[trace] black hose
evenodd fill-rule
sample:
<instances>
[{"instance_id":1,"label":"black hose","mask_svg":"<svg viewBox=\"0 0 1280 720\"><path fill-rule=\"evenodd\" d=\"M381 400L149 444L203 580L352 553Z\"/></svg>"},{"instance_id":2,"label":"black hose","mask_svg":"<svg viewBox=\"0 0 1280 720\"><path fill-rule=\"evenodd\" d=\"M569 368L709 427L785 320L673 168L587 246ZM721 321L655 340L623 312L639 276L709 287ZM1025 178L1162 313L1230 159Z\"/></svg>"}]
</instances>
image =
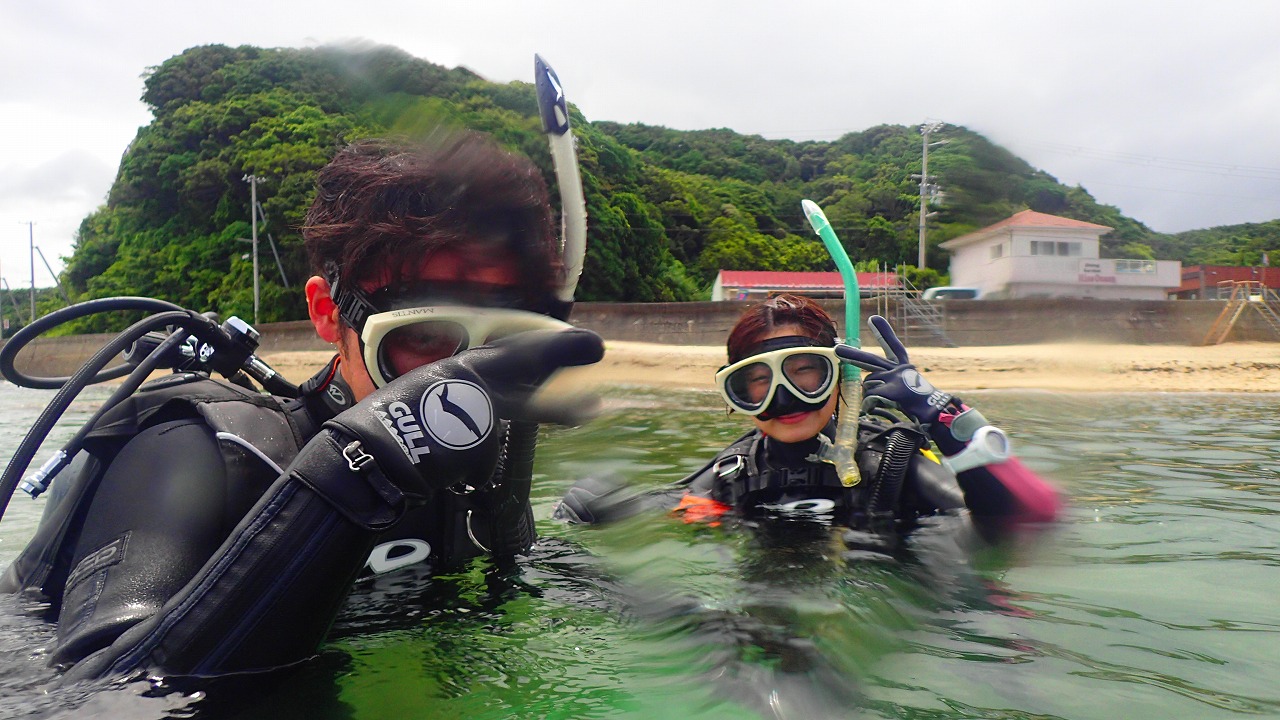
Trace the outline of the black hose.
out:
<instances>
[{"instance_id":1,"label":"black hose","mask_svg":"<svg viewBox=\"0 0 1280 720\"><path fill-rule=\"evenodd\" d=\"M498 492L502 493L494 509L494 523L491 531L490 550L496 556L501 557L523 552L534 535L527 509L539 430L539 423L524 421L510 421L500 469L501 486Z\"/></svg>"},{"instance_id":2,"label":"black hose","mask_svg":"<svg viewBox=\"0 0 1280 720\"><path fill-rule=\"evenodd\" d=\"M144 311L153 313L182 312L184 317L189 313L181 307L165 301L142 297L115 297L87 301L55 311L36 320L19 331L0 350L0 375L17 386L39 389L59 389L70 381L72 377L39 377L29 376L17 370L14 363L17 354L32 341L50 329L80 317L111 311ZM121 364L96 374L86 385L115 379L131 373L133 367L128 364ZM106 358L103 365L117 354L128 348L128 343Z\"/></svg>"},{"instance_id":3,"label":"black hose","mask_svg":"<svg viewBox=\"0 0 1280 720\"><path fill-rule=\"evenodd\" d=\"M245 370L270 391L290 397L297 397L297 388L251 354L257 344L256 332L241 323L230 330L218 326L214 318L196 313L165 301L141 297L117 297L88 301L58 310L34 321L17 333L0 350L0 375L17 385L39 389L57 389L58 393L43 410L18 447L0 478L0 519L7 508L21 477L50 431L78 394L88 385L129 375L127 379L79 430L57 455L36 472L28 489L34 497L44 490L47 480L57 475L81 449L84 439L104 414L134 393L157 367L171 360L171 352L191 335L206 343L212 352L214 369L230 377L242 378ZM78 318L110 311L143 311L156 313L132 325L101 348L70 377L34 377L18 371L14 359L28 344L48 330ZM130 363L102 370L115 356L125 351L150 332L171 326L178 327L134 365ZM530 447L523 471L531 475L532 451ZM536 425L533 440L536 444Z\"/></svg>"},{"instance_id":4,"label":"black hose","mask_svg":"<svg viewBox=\"0 0 1280 720\"><path fill-rule=\"evenodd\" d=\"M76 455L83 446L84 440L108 411L133 394L147 379L165 359L165 353L183 343L188 335L187 330L179 329L170 335L150 354L142 360L128 377L80 428L70 441L64 446L63 451L68 461Z\"/></svg>"},{"instance_id":5,"label":"black hose","mask_svg":"<svg viewBox=\"0 0 1280 720\"><path fill-rule=\"evenodd\" d=\"M57 386L60 390L41 413L16 450L0 479L0 517L1 519L24 472L50 430L84 387L98 381L100 370L114 357L126 349L136 340L152 330L185 322L193 316L191 312L180 309L175 312L165 312L145 318L118 335L100 349L72 376ZM138 378L145 378L150 369L138 374ZM103 408L111 407L109 402ZM106 411L100 408L99 413ZM49 318L52 314L41 319Z\"/></svg>"},{"instance_id":6,"label":"black hose","mask_svg":"<svg viewBox=\"0 0 1280 720\"><path fill-rule=\"evenodd\" d=\"M892 428L886 434L886 446L876 478L876 483L867 507L868 515L873 519L882 514L896 514L905 477L913 457L920 447L919 436L903 428Z\"/></svg>"}]
</instances>

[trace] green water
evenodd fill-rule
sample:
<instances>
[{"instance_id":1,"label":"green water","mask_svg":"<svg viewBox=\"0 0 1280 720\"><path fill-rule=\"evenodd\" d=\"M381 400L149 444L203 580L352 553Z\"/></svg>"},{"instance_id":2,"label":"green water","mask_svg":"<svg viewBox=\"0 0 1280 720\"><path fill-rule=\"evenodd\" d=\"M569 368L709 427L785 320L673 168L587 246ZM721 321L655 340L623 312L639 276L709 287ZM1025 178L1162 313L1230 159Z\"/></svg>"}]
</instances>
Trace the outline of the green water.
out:
<instances>
[{"instance_id":1,"label":"green water","mask_svg":"<svg viewBox=\"0 0 1280 720\"><path fill-rule=\"evenodd\" d=\"M770 533L692 526L658 513L599 528L563 526L549 519L554 502L573 480L589 475L618 477L643 486L668 482L699 466L745 429L708 394L617 391L608 415L583 428L547 430L538 455L535 509L543 539L531 557L510 569L478 562L454 575L423 582L408 578L358 594L319 657L268 693L143 697L144 682L84 695L43 689L53 674L31 667L48 630L19 613L0 622L0 716L27 716L330 718L1189 718L1280 717L1280 483L1275 460L1280 440L1275 395L1055 395L1040 393L976 393L965 397L1009 431L1024 462L1059 484L1071 503L1063 521L1050 531L970 554L957 547L946 527L923 531L911 564L846 563L832 537L799 530ZM8 561L38 517L38 504L18 497L0 529L0 560ZM5 453L16 443L18 396L0 387Z\"/></svg>"}]
</instances>

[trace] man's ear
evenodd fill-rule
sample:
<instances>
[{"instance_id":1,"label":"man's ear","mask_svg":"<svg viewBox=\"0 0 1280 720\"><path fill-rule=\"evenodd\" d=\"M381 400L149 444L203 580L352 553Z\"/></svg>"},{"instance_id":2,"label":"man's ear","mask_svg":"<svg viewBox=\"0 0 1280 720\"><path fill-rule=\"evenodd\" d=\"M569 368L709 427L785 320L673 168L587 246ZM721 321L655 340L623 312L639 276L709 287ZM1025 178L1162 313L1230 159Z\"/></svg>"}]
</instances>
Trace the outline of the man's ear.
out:
<instances>
[{"instance_id":1,"label":"man's ear","mask_svg":"<svg viewBox=\"0 0 1280 720\"><path fill-rule=\"evenodd\" d=\"M330 287L328 281L319 276L313 276L306 282L305 291L309 315L318 336L327 343L337 343L341 336L341 328L337 306L330 295Z\"/></svg>"}]
</instances>

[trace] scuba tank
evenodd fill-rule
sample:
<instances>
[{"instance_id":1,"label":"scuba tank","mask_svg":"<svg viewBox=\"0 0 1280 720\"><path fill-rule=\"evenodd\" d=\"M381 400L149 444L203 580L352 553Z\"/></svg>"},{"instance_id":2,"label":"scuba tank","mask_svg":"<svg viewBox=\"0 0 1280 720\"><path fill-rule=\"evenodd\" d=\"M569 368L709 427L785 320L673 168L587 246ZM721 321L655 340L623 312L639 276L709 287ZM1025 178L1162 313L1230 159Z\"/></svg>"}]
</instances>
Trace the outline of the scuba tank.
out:
<instances>
[{"instance_id":1,"label":"scuba tank","mask_svg":"<svg viewBox=\"0 0 1280 720\"><path fill-rule=\"evenodd\" d=\"M87 434L106 413L136 391L153 371L162 368L203 373L218 372L237 385L252 388L255 381L271 394L297 398L298 390L254 354L259 343L259 332L234 315L220 326L212 313L201 314L161 300L139 297L115 297L84 302L50 313L18 331L0 351L0 375L13 384L29 388L58 390L13 454L0 479L0 518L21 480L21 488L34 498L46 490L51 479L64 468L82 447ZM21 350L42 334L69 321L96 314L122 310L154 313L124 330L94 354L75 374L67 377L39 377L18 371L14 361ZM78 395L86 386L123 377L127 378L69 442L26 480L20 479L48 433ZM107 364L122 353L127 362L108 368Z\"/></svg>"}]
</instances>

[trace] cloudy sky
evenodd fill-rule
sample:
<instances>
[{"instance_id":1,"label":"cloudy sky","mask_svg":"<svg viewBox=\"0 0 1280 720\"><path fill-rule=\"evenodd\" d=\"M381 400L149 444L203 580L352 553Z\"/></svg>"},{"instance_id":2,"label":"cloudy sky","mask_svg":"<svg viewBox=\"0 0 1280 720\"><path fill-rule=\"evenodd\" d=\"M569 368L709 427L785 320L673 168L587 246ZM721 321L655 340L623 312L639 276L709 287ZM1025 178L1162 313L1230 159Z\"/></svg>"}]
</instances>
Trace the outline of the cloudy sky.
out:
<instances>
[{"instance_id":1,"label":"cloudy sky","mask_svg":"<svg viewBox=\"0 0 1280 720\"><path fill-rule=\"evenodd\" d=\"M881 123L916 125L927 119L968 126L1068 184L1076 184L1155 229L1166 232L1280 218L1280 1L1078 0L864 1L758 0L563 0L559 2L431 0L365 2L310 0L306 3L47 0L39 2L0 1L0 185L0 274L14 288L30 284L30 237L56 271L70 252L79 221L104 201L123 150L151 115L139 99L145 69L198 44L301 47L358 40L393 45L440 65L463 65L493 81L531 80L534 51L554 65L570 97L590 120L640 122L684 129L722 127L772 138L831 139ZM38 255L35 260L37 286L53 284Z\"/></svg>"}]
</instances>

